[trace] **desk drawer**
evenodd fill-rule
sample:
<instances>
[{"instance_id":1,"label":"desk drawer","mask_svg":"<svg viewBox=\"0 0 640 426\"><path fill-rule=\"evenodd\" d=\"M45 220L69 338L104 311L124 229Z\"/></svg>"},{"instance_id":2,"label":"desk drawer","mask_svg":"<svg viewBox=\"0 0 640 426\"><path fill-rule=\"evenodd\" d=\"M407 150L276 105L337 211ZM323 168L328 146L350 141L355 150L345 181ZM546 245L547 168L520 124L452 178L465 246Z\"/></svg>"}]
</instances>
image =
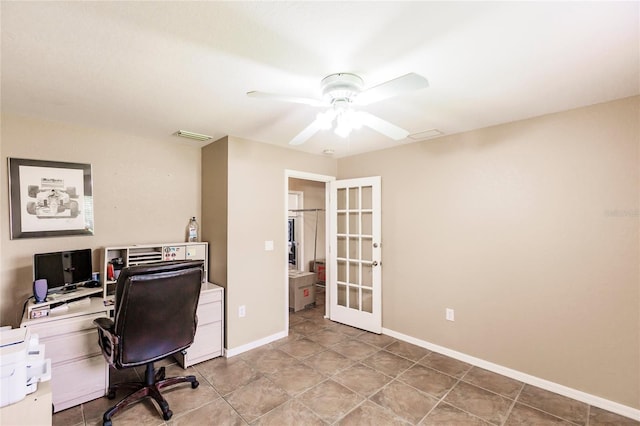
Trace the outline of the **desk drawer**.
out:
<instances>
[{"instance_id":1,"label":"desk drawer","mask_svg":"<svg viewBox=\"0 0 640 426\"><path fill-rule=\"evenodd\" d=\"M194 342L187 350L188 358L191 360L198 359L205 355L216 353L221 355L222 351L221 327L222 323L220 322L213 323L198 327Z\"/></svg>"},{"instance_id":2,"label":"desk drawer","mask_svg":"<svg viewBox=\"0 0 640 426\"><path fill-rule=\"evenodd\" d=\"M222 320L222 301L217 302L204 304L199 305L197 309L198 325L203 325Z\"/></svg>"},{"instance_id":3,"label":"desk drawer","mask_svg":"<svg viewBox=\"0 0 640 426\"><path fill-rule=\"evenodd\" d=\"M199 304L204 304L217 301L221 301L223 293L222 290L206 290L200 293Z\"/></svg>"},{"instance_id":4,"label":"desk drawer","mask_svg":"<svg viewBox=\"0 0 640 426\"><path fill-rule=\"evenodd\" d=\"M97 314L85 315L74 318L68 318L57 320L49 321L45 323L36 325L31 325L28 327L31 333L37 334L41 340L60 335L66 335L70 333L79 332L86 330L95 330L96 326L93 324L93 320L98 318L105 317L106 313L99 313Z\"/></svg>"},{"instance_id":5,"label":"desk drawer","mask_svg":"<svg viewBox=\"0 0 640 426\"><path fill-rule=\"evenodd\" d=\"M56 336L40 340L40 342L45 344L45 358L51 358L54 368L57 364L76 359L81 359L101 354L101 348L99 347L97 330L94 329L65 335Z\"/></svg>"},{"instance_id":6,"label":"desk drawer","mask_svg":"<svg viewBox=\"0 0 640 426\"><path fill-rule=\"evenodd\" d=\"M108 371L106 363L101 355L60 365L53 368L51 381L54 411L57 412L76 405L105 395Z\"/></svg>"}]
</instances>

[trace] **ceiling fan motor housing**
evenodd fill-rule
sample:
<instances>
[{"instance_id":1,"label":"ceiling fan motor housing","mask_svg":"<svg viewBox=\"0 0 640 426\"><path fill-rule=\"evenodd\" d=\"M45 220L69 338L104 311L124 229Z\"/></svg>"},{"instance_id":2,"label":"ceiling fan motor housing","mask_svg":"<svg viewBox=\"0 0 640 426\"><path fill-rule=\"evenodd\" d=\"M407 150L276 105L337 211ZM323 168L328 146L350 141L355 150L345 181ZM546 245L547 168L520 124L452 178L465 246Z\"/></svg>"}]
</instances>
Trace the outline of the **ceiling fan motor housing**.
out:
<instances>
[{"instance_id":1,"label":"ceiling fan motor housing","mask_svg":"<svg viewBox=\"0 0 640 426\"><path fill-rule=\"evenodd\" d=\"M363 90L364 84L363 79L354 74L348 73L335 73L324 78L321 83L322 93L324 97L329 99L332 104L337 101L344 101L350 103L352 103L357 95Z\"/></svg>"}]
</instances>

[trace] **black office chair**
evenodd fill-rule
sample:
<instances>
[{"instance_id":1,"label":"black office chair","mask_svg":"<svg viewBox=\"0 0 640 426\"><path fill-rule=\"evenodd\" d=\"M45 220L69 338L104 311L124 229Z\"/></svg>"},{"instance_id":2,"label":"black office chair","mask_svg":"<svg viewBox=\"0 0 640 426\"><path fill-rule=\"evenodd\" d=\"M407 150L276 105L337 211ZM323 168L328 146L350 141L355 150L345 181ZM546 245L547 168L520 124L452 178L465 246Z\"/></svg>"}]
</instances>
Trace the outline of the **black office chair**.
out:
<instances>
[{"instance_id":1,"label":"black office chair","mask_svg":"<svg viewBox=\"0 0 640 426\"><path fill-rule=\"evenodd\" d=\"M122 369L146 365L145 382L124 383L110 386L107 395L109 399L115 398L115 388L127 388L135 390L103 414L103 426L112 426L111 417L128 406L148 397L156 401L162 411L164 420L169 420L173 414L167 402L160 393L160 389L179 383L189 382L194 390L199 384L194 375L165 378L164 366L155 373L154 362L186 349L193 343L197 323L196 310L200 294L203 268L203 261L178 261L157 263L123 268L116 284L114 319L100 317L93 322L98 327L99 343L103 354L108 363L117 369Z\"/></svg>"}]
</instances>

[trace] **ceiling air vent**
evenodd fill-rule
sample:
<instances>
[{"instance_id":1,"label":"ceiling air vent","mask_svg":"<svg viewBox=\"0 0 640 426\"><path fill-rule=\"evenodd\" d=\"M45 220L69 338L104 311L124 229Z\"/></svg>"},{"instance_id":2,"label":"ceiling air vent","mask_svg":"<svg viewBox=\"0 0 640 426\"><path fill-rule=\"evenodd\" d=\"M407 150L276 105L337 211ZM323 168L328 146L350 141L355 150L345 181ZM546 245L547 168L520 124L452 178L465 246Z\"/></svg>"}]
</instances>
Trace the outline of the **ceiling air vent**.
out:
<instances>
[{"instance_id":1,"label":"ceiling air vent","mask_svg":"<svg viewBox=\"0 0 640 426\"><path fill-rule=\"evenodd\" d=\"M440 136L442 136L444 133L436 129L431 129L424 131L420 132L411 134L407 137L415 141L422 140L433 138Z\"/></svg>"},{"instance_id":2,"label":"ceiling air vent","mask_svg":"<svg viewBox=\"0 0 640 426\"><path fill-rule=\"evenodd\" d=\"M200 141L204 141L211 140L212 136L190 132L182 130L179 130L173 134L180 137L182 137Z\"/></svg>"}]
</instances>

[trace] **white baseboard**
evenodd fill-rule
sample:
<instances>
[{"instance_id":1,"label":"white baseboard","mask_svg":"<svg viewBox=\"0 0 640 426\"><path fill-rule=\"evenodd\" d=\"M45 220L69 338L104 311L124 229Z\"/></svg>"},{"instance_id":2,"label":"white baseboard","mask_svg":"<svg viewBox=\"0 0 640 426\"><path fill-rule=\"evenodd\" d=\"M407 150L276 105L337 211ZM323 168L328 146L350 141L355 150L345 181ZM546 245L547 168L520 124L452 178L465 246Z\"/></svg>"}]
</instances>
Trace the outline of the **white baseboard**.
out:
<instances>
[{"instance_id":1,"label":"white baseboard","mask_svg":"<svg viewBox=\"0 0 640 426\"><path fill-rule=\"evenodd\" d=\"M240 354L259 347L270 343L288 336L288 331L283 331L266 337L235 348L229 349L225 349L225 357L229 358Z\"/></svg>"},{"instance_id":2,"label":"white baseboard","mask_svg":"<svg viewBox=\"0 0 640 426\"><path fill-rule=\"evenodd\" d=\"M515 370L496 364L444 347L425 341L385 328L383 328L382 333L395 338L453 358L531 385L580 401L635 420L640 421L640 410L593 395L562 385Z\"/></svg>"}]
</instances>

